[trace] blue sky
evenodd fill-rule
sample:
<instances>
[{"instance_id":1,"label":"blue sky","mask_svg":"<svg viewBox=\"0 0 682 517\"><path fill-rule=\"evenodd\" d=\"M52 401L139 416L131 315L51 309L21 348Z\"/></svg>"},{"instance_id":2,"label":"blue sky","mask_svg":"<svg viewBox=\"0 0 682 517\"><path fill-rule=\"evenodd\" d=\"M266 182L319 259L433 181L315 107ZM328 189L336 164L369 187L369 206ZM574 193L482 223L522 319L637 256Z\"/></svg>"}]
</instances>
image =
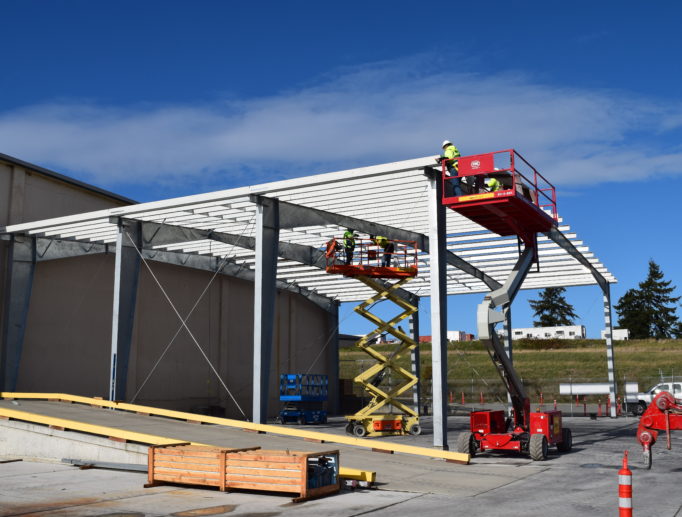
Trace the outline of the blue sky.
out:
<instances>
[{"instance_id":1,"label":"blue sky","mask_svg":"<svg viewBox=\"0 0 682 517\"><path fill-rule=\"evenodd\" d=\"M620 281L612 289L614 301L645 277L648 259L654 258L681 292L678 192L682 178L681 5L677 2L487 2L346 2L333 5L324 2L30 1L5 0L0 8L3 20L2 73L0 80L0 151L53 169L141 201L145 201L434 154L444 137L456 141L464 155L515 147L558 186L559 212ZM590 336L597 336L602 324L601 295L597 287L580 287L567 292ZM449 327L473 331L478 296L450 298ZM532 325L525 292L515 302L515 327ZM361 331L363 326L342 307L343 331ZM427 303L421 321L429 321Z\"/></svg>"}]
</instances>

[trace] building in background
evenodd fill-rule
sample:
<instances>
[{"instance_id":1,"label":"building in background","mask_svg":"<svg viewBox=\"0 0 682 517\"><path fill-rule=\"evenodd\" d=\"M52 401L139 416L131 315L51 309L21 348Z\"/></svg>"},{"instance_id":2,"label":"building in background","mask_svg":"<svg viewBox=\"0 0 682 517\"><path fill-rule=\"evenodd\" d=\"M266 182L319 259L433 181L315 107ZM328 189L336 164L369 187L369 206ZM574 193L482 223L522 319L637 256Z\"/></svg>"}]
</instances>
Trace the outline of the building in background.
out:
<instances>
[{"instance_id":1,"label":"building in background","mask_svg":"<svg viewBox=\"0 0 682 517\"><path fill-rule=\"evenodd\" d=\"M571 326L539 327L523 328L516 328L512 329L512 335L513 339L586 339L586 331L585 326L579 325L573 325ZM497 332L500 337L504 335L504 329L498 329Z\"/></svg>"},{"instance_id":2,"label":"building in background","mask_svg":"<svg viewBox=\"0 0 682 517\"><path fill-rule=\"evenodd\" d=\"M8 331L5 321L11 297L8 270L11 240L0 240L0 329L0 378L3 391L60 392L89 396L108 397L111 359L114 247L104 253L36 262L30 283L24 335L18 351L7 343ZM231 399L187 332L182 330L173 338L181 323L150 274L143 265L140 270L125 397L129 402L135 394L137 403L179 410L197 411L242 418L242 414ZM199 343L244 412L249 414L252 403L253 341L253 282L221 274L212 281L213 272L168 263L152 262L151 267L181 315L188 314L206 286L210 286L187 322ZM0 154L0 227L27 222L135 204L132 200L9 156ZM332 406L338 385L336 341L328 338L336 332L336 323L331 314L301 294L278 290L270 385L277 387L280 373L307 371L329 375ZM272 388L268 405L272 417L279 408L278 391ZM48 251L39 247L38 254Z\"/></svg>"},{"instance_id":3,"label":"building in background","mask_svg":"<svg viewBox=\"0 0 682 517\"><path fill-rule=\"evenodd\" d=\"M612 331L612 340L629 340L630 334L629 329L625 329L614 328ZM604 340L606 339L606 330L601 330L601 339Z\"/></svg>"},{"instance_id":4,"label":"building in background","mask_svg":"<svg viewBox=\"0 0 682 517\"><path fill-rule=\"evenodd\" d=\"M476 337L472 334L470 334L463 331L459 331L447 331L447 339L450 341L473 341Z\"/></svg>"}]
</instances>

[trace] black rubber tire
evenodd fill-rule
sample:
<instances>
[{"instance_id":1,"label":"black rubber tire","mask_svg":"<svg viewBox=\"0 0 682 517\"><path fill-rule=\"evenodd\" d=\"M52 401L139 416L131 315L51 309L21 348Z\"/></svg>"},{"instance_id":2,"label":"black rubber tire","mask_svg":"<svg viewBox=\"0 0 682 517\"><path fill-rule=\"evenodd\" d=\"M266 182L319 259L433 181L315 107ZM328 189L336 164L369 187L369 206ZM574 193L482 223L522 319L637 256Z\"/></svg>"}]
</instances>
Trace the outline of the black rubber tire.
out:
<instances>
[{"instance_id":1,"label":"black rubber tire","mask_svg":"<svg viewBox=\"0 0 682 517\"><path fill-rule=\"evenodd\" d=\"M353 432L353 423L350 423L350 422L345 426L345 430L347 434L351 435L355 434Z\"/></svg>"},{"instance_id":2,"label":"black rubber tire","mask_svg":"<svg viewBox=\"0 0 682 517\"><path fill-rule=\"evenodd\" d=\"M473 433L467 432L463 432L458 435L456 447L457 452L468 454L472 457L474 457L476 452L476 441Z\"/></svg>"},{"instance_id":3,"label":"black rubber tire","mask_svg":"<svg viewBox=\"0 0 682 517\"><path fill-rule=\"evenodd\" d=\"M417 436L421 434L422 430L421 426L418 424L412 424L408 430L409 434L412 435Z\"/></svg>"},{"instance_id":4,"label":"black rubber tire","mask_svg":"<svg viewBox=\"0 0 682 517\"><path fill-rule=\"evenodd\" d=\"M562 442L557 444L557 449L559 452L566 453L570 452L572 448L572 431L568 428L562 428Z\"/></svg>"},{"instance_id":5,"label":"black rubber tire","mask_svg":"<svg viewBox=\"0 0 682 517\"><path fill-rule=\"evenodd\" d=\"M359 424L355 424L353 428L353 432L354 436L359 437L361 438L366 436L367 435L367 431L363 425Z\"/></svg>"},{"instance_id":6,"label":"black rubber tire","mask_svg":"<svg viewBox=\"0 0 682 517\"><path fill-rule=\"evenodd\" d=\"M636 416L640 416L646 411L647 407L646 403L642 402L639 402L634 408L634 412Z\"/></svg>"},{"instance_id":7,"label":"black rubber tire","mask_svg":"<svg viewBox=\"0 0 682 517\"><path fill-rule=\"evenodd\" d=\"M533 434L530 439L529 446L529 450L530 456L533 461L542 461L546 460L548 453L548 444L547 439L544 434Z\"/></svg>"}]
</instances>

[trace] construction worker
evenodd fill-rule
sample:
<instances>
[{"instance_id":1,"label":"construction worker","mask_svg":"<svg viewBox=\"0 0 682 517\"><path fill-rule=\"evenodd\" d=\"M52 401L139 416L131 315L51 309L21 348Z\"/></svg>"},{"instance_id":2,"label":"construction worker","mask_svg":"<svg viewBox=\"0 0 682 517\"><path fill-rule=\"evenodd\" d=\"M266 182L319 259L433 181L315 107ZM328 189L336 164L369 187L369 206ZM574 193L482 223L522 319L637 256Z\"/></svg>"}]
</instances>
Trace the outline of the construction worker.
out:
<instances>
[{"instance_id":1,"label":"construction worker","mask_svg":"<svg viewBox=\"0 0 682 517\"><path fill-rule=\"evenodd\" d=\"M345 265L350 265L352 261L356 244L355 239L358 235L351 228L347 228L343 235L343 242L345 254Z\"/></svg>"},{"instance_id":2,"label":"construction worker","mask_svg":"<svg viewBox=\"0 0 682 517\"><path fill-rule=\"evenodd\" d=\"M390 267L391 259L395 251L395 244L386 237L382 236L377 236L375 237L370 235L370 239L378 246L384 249L384 254L382 260L382 267Z\"/></svg>"},{"instance_id":3,"label":"construction worker","mask_svg":"<svg viewBox=\"0 0 682 517\"><path fill-rule=\"evenodd\" d=\"M461 157L457 148L448 140L444 140L442 144L443 153L438 159L439 163L445 161L447 170L446 175L451 178L451 183L453 187L455 196L460 196L464 194L461 188L461 180L458 175L458 162L455 158Z\"/></svg>"},{"instance_id":4,"label":"construction worker","mask_svg":"<svg viewBox=\"0 0 682 517\"><path fill-rule=\"evenodd\" d=\"M492 177L485 179L485 182L489 192L495 192L501 189L502 188L502 184L496 178Z\"/></svg>"}]
</instances>

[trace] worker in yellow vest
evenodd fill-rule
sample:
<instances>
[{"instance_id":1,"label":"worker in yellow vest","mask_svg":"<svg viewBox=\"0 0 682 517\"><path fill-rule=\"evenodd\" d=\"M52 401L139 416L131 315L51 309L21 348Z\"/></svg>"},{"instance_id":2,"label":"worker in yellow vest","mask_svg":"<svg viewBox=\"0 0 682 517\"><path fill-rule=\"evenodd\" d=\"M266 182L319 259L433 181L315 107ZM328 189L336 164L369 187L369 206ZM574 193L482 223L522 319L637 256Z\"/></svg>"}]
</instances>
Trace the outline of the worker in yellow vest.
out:
<instances>
[{"instance_id":1,"label":"worker in yellow vest","mask_svg":"<svg viewBox=\"0 0 682 517\"><path fill-rule=\"evenodd\" d=\"M502 189L502 184L496 178L492 177L486 179L486 183L489 192L495 192Z\"/></svg>"},{"instance_id":2,"label":"worker in yellow vest","mask_svg":"<svg viewBox=\"0 0 682 517\"><path fill-rule=\"evenodd\" d=\"M356 244L355 239L358 235L351 228L347 228L343 235L343 243L345 254L345 265L350 265L353 259L354 251Z\"/></svg>"},{"instance_id":3,"label":"worker in yellow vest","mask_svg":"<svg viewBox=\"0 0 682 517\"><path fill-rule=\"evenodd\" d=\"M444 140L442 144L443 152L438 159L439 163L445 161L446 167L447 169L446 176L449 177L454 190L454 196L460 196L464 194L461 188L461 180L458 175L458 162L457 158L461 156L457 148L448 140Z\"/></svg>"},{"instance_id":4,"label":"worker in yellow vest","mask_svg":"<svg viewBox=\"0 0 682 517\"><path fill-rule=\"evenodd\" d=\"M384 252L382 259L382 267L390 267L392 257L395 251L395 244L386 237L382 236L375 236L370 235L370 239L377 245L382 248L383 248Z\"/></svg>"}]
</instances>

